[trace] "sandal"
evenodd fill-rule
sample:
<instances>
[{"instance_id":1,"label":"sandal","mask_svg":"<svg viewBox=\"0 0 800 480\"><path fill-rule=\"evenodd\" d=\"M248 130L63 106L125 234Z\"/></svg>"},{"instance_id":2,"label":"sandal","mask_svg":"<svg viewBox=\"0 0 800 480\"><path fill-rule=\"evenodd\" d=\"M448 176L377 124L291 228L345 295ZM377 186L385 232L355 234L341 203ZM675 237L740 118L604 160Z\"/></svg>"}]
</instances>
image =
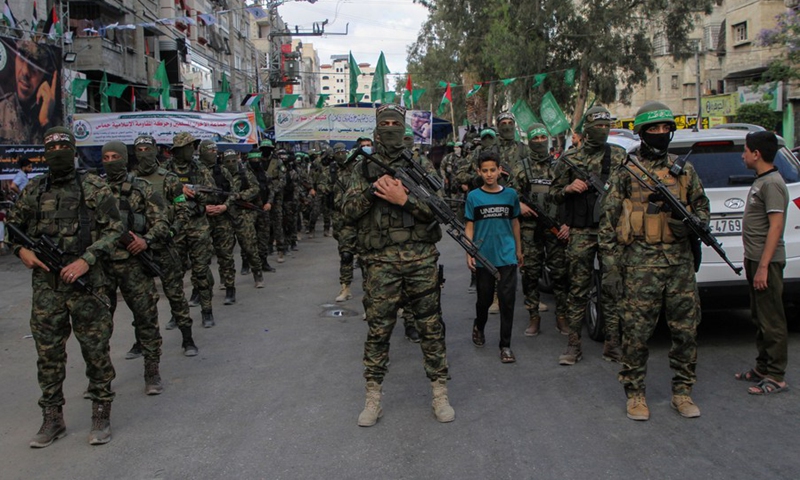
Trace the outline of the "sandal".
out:
<instances>
[{"instance_id":1,"label":"sandal","mask_svg":"<svg viewBox=\"0 0 800 480\"><path fill-rule=\"evenodd\" d=\"M511 349L507 347L500 349L500 354L501 362L504 363L513 363L516 361L513 353Z\"/></svg>"},{"instance_id":2,"label":"sandal","mask_svg":"<svg viewBox=\"0 0 800 480\"><path fill-rule=\"evenodd\" d=\"M755 386L749 388L747 393L754 395L767 395L779 393L789 390L789 384L782 386L777 382L769 378L764 378Z\"/></svg>"},{"instance_id":3,"label":"sandal","mask_svg":"<svg viewBox=\"0 0 800 480\"><path fill-rule=\"evenodd\" d=\"M751 369L746 371L739 372L734 375L737 380L757 383L762 381L765 377L754 368Z\"/></svg>"},{"instance_id":4,"label":"sandal","mask_svg":"<svg viewBox=\"0 0 800 480\"><path fill-rule=\"evenodd\" d=\"M472 340L473 344L477 347L483 347L485 344L485 336L483 332L479 331L477 326L473 326L472 336Z\"/></svg>"}]
</instances>

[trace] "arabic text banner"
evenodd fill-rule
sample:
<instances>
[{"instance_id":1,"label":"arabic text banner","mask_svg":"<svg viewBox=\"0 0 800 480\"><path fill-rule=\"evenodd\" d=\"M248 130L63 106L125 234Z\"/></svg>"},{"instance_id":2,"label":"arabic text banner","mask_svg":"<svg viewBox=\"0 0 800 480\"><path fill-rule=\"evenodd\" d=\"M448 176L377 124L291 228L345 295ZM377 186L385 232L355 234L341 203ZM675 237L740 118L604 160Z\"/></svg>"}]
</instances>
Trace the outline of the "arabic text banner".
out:
<instances>
[{"instance_id":1,"label":"arabic text banner","mask_svg":"<svg viewBox=\"0 0 800 480\"><path fill-rule=\"evenodd\" d=\"M175 135L181 132L188 132L200 140L210 139L218 143L251 144L257 143L257 137L254 112L208 113L171 111L147 111L143 112L127 112L103 114L75 114L73 128L78 146L100 146L112 140L120 141L131 146L137 136L144 135L153 136L158 144L171 144Z\"/></svg>"},{"instance_id":2,"label":"arabic text banner","mask_svg":"<svg viewBox=\"0 0 800 480\"><path fill-rule=\"evenodd\" d=\"M275 137L277 141L355 141L360 137L367 137L371 138L375 127L375 109L369 108L326 107L321 109L277 109L275 115Z\"/></svg>"}]
</instances>

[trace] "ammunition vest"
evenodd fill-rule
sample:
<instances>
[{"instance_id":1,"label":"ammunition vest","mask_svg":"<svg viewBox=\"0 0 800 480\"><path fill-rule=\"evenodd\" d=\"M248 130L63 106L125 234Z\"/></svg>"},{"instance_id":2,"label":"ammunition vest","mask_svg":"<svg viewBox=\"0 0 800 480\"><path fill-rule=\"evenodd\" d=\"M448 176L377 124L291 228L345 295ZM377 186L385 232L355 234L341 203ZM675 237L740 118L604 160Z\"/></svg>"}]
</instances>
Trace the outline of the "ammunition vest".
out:
<instances>
[{"instance_id":1,"label":"ammunition vest","mask_svg":"<svg viewBox=\"0 0 800 480\"><path fill-rule=\"evenodd\" d=\"M192 184L192 185L201 183L202 178L199 172L197 160L192 160L189 164L189 171L185 173L174 172L178 177L181 183L185 185L188 184ZM206 213L201 210L199 203L195 200L187 197L186 202L191 216L194 217Z\"/></svg>"},{"instance_id":2,"label":"ammunition vest","mask_svg":"<svg viewBox=\"0 0 800 480\"><path fill-rule=\"evenodd\" d=\"M580 194L565 195L564 207L562 211L565 217L564 222L567 226L578 228L597 227L599 223L600 208L599 201L601 193L591 188ZM606 182L610 173L611 155L611 150L610 145L606 144L602 162L600 181ZM584 166L585 170L589 171L588 167Z\"/></svg>"},{"instance_id":3,"label":"ammunition vest","mask_svg":"<svg viewBox=\"0 0 800 480\"><path fill-rule=\"evenodd\" d=\"M664 201L651 202L652 192L644 187L636 180L631 178L631 197L623 200L622 211L616 230L618 243L629 246L635 239L643 239L647 244L672 243L676 240L669 225L670 212L660 211ZM687 194L688 176L684 173L676 177L670 174L668 167L651 171L669 190L675 196L686 206L687 202ZM630 168L640 176L645 177L638 167L631 165ZM648 213L648 208L652 205L657 206L659 211ZM687 210L691 210L691 206L687 206Z\"/></svg>"},{"instance_id":4,"label":"ammunition vest","mask_svg":"<svg viewBox=\"0 0 800 480\"><path fill-rule=\"evenodd\" d=\"M50 185L49 175L41 180L39 186L37 220L32 236L46 235L52 238L62 250L71 255L81 256L96 238L96 227L94 211L88 208L86 204L82 185L86 175L77 173L74 182L67 182L55 189Z\"/></svg>"},{"instance_id":5,"label":"ammunition vest","mask_svg":"<svg viewBox=\"0 0 800 480\"><path fill-rule=\"evenodd\" d=\"M244 166L240 164L237 171L240 179L241 185L241 191L245 191L251 188Z\"/></svg>"},{"instance_id":6,"label":"ammunition vest","mask_svg":"<svg viewBox=\"0 0 800 480\"><path fill-rule=\"evenodd\" d=\"M119 210L123 226L123 231L132 231L140 236L147 232L147 227L145 211L147 199L141 185L142 179L136 178L133 174L129 173L126 179L120 186L119 206ZM131 203L131 195L135 189L143 203L137 206L139 211L135 211Z\"/></svg>"}]
</instances>

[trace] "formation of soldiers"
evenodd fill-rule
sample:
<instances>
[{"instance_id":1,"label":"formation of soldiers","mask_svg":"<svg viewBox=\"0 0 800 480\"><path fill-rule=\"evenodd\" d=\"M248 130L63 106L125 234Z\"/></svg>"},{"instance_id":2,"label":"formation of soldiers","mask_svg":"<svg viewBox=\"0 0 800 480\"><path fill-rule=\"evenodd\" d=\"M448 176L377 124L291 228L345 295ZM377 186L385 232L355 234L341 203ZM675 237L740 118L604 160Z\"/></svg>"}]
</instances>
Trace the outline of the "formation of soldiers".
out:
<instances>
[{"instance_id":1,"label":"formation of soldiers","mask_svg":"<svg viewBox=\"0 0 800 480\"><path fill-rule=\"evenodd\" d=\"M74 134L64 127L51 128L43 135L48 173L31 181L8 216L14 252L33 273L32 330L37 350L43 424L29 445L44 448L65 434L62 385L65 375L65 341L74 330L87 366L88 387L85 396L92 400L91 445L111 441L110 409L114 394L110 386L115 374L108 351L118 288L134 316L135 343L125 358L144 358L145 394L154 396L164 392L159 370L162 342L158 321L155 277L159 277L172 314L165 330L180 329L184 356L197 356L190 306L200 306L202 327L214 327L212 256L216 254L225 306L236 303L234 245L240 244L243 275L252 275L255 288L264 288L264 272L274 271L267 258L274 253L280 265L303 233L313 238L319 215L323 216L323 233L338 240L340 267L338 303L352 298L353 269L357 258L363 281L365 316L369 328L364 355L367 400L357 424L370 427L381 417L381 384L387 371L389 341L398 311L402 309L406 338L420 344L431 384L435 417L445 423L455 419L446 388L447 368L435 245L443 235L429 208L371 160L379 159L396 169L417 163L434 175L434 165L423 155L411 151L402 106L388 105L378 108L374 138L361 138L350 153L340 142L327 152L291 153L266 140L242 158L235 150L219 152L216 144L182 132L174 137L168 160L159 161L155 138L140 135L132 145L135 159L128 159L129 146L112 140L101 149L105 179L77 168ZM700 415L689 395L695 380L696 334L700 311L687 233L660 207L664 200L645 196L625 168L628 153L607 142L612 116L603 106L586 111L581 145L556 162L549 154L550 135L543 124L535 124L527 131L528 145L515 140L518 126L510 112L496 117L497 131L488 128L449 145L438 172L453 210L463 218L464 194L481 185L473 165L482 152L495 151L503 172L502 183L518 191L522 200L523 292L529 319L524 335L535 338L541 329L539 279L546 265L554 288L556 327L568 340L558 362L572 366L582 359L581 332L597 261L600 266L601 309L605 322L604 359L624 364L620 375L628 400L628 417L637 420L649 419L644 386L647 346L663 301L674 338L669 360L675 372L672 406L687 418ZM659 176L675 161L665 151L676 125L667 106L649 103L637 115L636 128L644 141L636 154L642 168L653 168ZM708 220L708 201L692 165L685 165L669 186L701 220ZM183 287L184 272L191 271L192 294L187 300Z\"/></svg>"}]
</instances>

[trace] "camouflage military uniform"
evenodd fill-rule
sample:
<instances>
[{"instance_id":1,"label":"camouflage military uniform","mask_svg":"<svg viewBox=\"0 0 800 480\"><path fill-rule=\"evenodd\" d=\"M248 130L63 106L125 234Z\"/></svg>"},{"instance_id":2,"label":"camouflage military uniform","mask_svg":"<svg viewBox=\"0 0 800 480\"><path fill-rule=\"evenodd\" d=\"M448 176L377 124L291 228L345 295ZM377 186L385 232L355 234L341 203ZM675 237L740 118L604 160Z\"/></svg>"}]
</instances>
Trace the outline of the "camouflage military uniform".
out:
<instances>
[{"instance_id":1,"label":"camouflage military uniform","mask_svg":"<svg viewBox=\"0 0 800 480\"><path fill-rule=\"evenodd\" d=\"M302 188L300 180L300 176L297 166L297 158L292 159L290 154L285 163L285 168L283 194L283 230L285 242L292 250L296 250L297 240L299 205L299 195Z\"/></svg>"},{"instance_id":2,"label":"camouflage military uniform","mask_svg":"<svg viewBox=\"0 0 800 480\"><path fill-rule=\"evenodd\" d=\"M576 213L572 207L565 205L567 218L561 218L570 228L570 237L567 249L567 258L569 266L569 292L567 300L567 319L571 334L575 334L580 342L582 326L591 289L595 258L599 252L597 241L597 223L590 217L584 224L576 224L569 220ZM601 179L607 178L608 172L603 173L604 147L593 149L584 144L581 148L566 154L569 159L579 167ZM564 193L565 187L578 178L572 169L568 168L565 163L559 161L556 165L554 177L549 194L556 204L568 203L568 197L577 195ZM606 282L602 282L603 287L600 297L601 308L604 318L607 336L618 337L618 319L616 293L608 289ZM622 163L626 157L625 150L615 145L610 145L610 160L609 171ZM592 216L592 211L582 212L587 216ZM608 259L601 258L601 264ZM583 195L593 195L592 192Z\"/></svg>"},{"instance_id":3,"label":"camouflage military uniform","mask_svg":"<svg viewBox=\"0 0 800 480\"><path fill-rule=\"evenodd\" d=\"M267 160L266 175L269 182L269 188L272 198L270 213L270 228L271 232L270 241L274 241L280 263L286 251L286 245L284 233L283 218L284 190L286 182L286 167L284 163L285 152L283 153L276 152L271 158Z\"/></svg>"},{"instance_id":4,"label":"camouflage military uniform","mask_svg":"<svg viewBox=\"0 0 800 480\"><path fill-rule=\"evenodd\" d=\"M94 402L110 402L115 398L110 385L116 374L109 355L109 342L113 329L112 317L107 307L90 294L76 285L64 283L59 276L34 267L32 274L32 308L30 324L38 355L37 365L39 385L43 393L38 403L42 408L62 406L65 402L62 387L66 374L66 344L72 329L81 347L89 383L88 393ZM89 271L82 276L92 287L102 293L106 284L101 262L106 261L115 250L115 244L122 230L117 203L109 186L103 179L91 174L56 176L50 173L31 180L9 213L7 223L16 225L35 241L43 235L49 236L66 254L65 265L81 258L89 265ZM91 245L81 248L79 221L82 204L87 208L91 223ZM14 253L19 256L21 245L14 245Z\"/></svg>"},{"instance_id":5,"label":"camouflage military uniform","mask_svg":"<svg viewBox=\"0 0 800 480\"><path fill-rule=\"evenodd\" d=\"M439 296L437 262L439 254L434 244L442 237L439 226L427 229L434 218L427 206L409 196L408 208L401 208L379 199L370 193L372 182L383 173L371 167L367 169L369 178L364 177L360 161L356 164L343 200L343 212L347 221L355 224L360 259L366 270L365 288L363 301L369 328L364 355L365 379L381 383L387 371L389 342L399 308L406 296L410 308L415 314L421 337L421 345L425 360L426 375L433 381L447 377L446 349L444 339L444 329L439 310ZM399 156L392 158L382 152L379 144L378 156L394 168L402 167L406 161ZM404 218L410 220L413 226L402 227ZM379 226L374 224L375 219L381 219ZM431 164L426 164L426 168L433 172ZM403 231L400 236L394 230Z\"/></svg>"},{"instance_id":6,"label":"camouflage military uniform","mask_svg":"<svg viewBox=\"0 0 800 480\"><path fill-rule=\"evenodd\" d=\"M274 197L262 158L262 153L254 151L248 154L247 168L257 180L259 191L258 198L254 202L257 206L262 207L267 204L272 205ZM271 216L268 211L264 211L263 215L256 212L253 218L255 230L257 237L258 254L261 261L263 270L268 270L267 266L268 264L267 257L269 253L271 244L270 225Z\"/></svg>"},{"instance_id":7,"label":"camouflage military uniform","mask_svg":"<svg viewBox=\"0 0 800 480\"><path fill-rule=\"evenodd\" d=\"M212 246L209 223L205 214L205 206L211 204L208 194L196 192L193 198L186 197L186 205L188 216L186 223L180 226L178 234L175 238L177 249L183 255L188 267L183 269L191 268L192 273L191 277L193 287L199 291L201 310L205 318L211 316L210 322L204 320L204 326L213 326L212 305L212 287L209 281ZM215 183L209 171L195 160L188 160L184 159L179 162L174 157L165 163L164 168L176 174L182 185L190 184L214 187ZM187 134L177 134L176 139L176 144L182 144L179 148L188 147L191 143L180 137ZM174 143L173 150L176 148Z\"/></svg>"},{"instance_id":8,"label":"camouflage military uniform","mask_svg":"<svg viewBox=\"0 0 800 480\"><path fill-rule=\"evenodd\" d=\"M347 220L343 212L343 204L346 190L349 184L356 163L355 159L348 161L350 154L344 151L345 161L334 160L331 164L332 168L327 170L328 176L324 179L325 191L331 192L333 196L332 221L333 229L333 237L338 241L338 250L340 257L340 269L339 284L350 286L353 280L354 255L356 254L356 235L355 226Z\"/></svg>"},{"instance_id":9,"label":"camouflage military uniform","mask_svg":"<svg viewBox=\"0 0 800 480\"><path fill-rule=\"evenodd\" d=\"M521 216L520 226L524 260L524 264L520 271L526 309L530 312L531 319L538 324L540 296L538 283L546 263L549 270L556 301L556 317L565 317L567 309L567 267L565 243L559 240L554 233L547 229L533 216ZM549 186L553 178L552 157L532 155L530 160L525 159L516 166L511 175L510 186L535 203L552 219L557 220L556 208L549 196ZM526 161L530 167L526 172Z\"/></svg>"},{"instance_id":10,"label":"camouflage military uniform","mask_svg":"<svg viewBox=\"0 0 800 480\"><path fill-rule=\"evenodd\" d=\"M308 183L309 193L308 218L306 233L313 236L315 231L317 221L320 214L325 195L321 191L320 186L321 178L323 174L323 167L320 161L319 156L315 156L309 161L306 179ZM313 189L313 195L310 194Z\"/></svg>"},{"instance_id":11,"label":"camouflage military uniform","mask_svg":"<svg viewBox=\"0 0 800 480\"><path fill-rule=\"evenodd\" d=\"M227 210L219 215L207 215L210 230L219 269L220 281L225 288L234 288L236 271L233 252L235 244L234 220L232 212L238 192L236 183L233 176L223 167L219 164L215 164L210 170L216 187L230 193L230 195L209 195L214 205L224 205Z\"/></svg>"},{"instance_id":12,"label":"camouflage military uniform","mask_svg":"<svg viewBox=\"0 0 800 480\"><path fill-rule=\"evenodd\" d=\"M247 260L258 288L264 284L258 285L263 282L262 271L262 263L258 253L258 240L255 227L257 215L266 217L266 212L263 213L234 206L230 213L232 217L236 238L241 247L243 257ZM238 199L259 206L259 184L255 175L247 168L234 159L235 163L236 173L232 175L234 188L238 193ZM223 160L227 169L229 167L227 153Z\"/></svg>"},{"instance_id":13,"label":"camouflage military uniform","mask_svg":"<svg viewBox=\"0 0 800 480\"><path fill-rule=\"evenodd\" d=\"M665 242L665 232L657 239L644 237L653 233L648 230L644 233L632 231L630 240L621 239L623 208L623 200L637 201L632 192L637 181L625 170L621 168L611 174L599 235L601 251L607 256L615 259L624 270L620 328L622 335L623 366L618 377L629 397L645 393L645 379L648 356L647 342L654 332L663 305L667 323L671 332L672 342L669 354L669 363L675 374L672 380L673 395L689 395L696 380L696 330L701 318L700 306L693 265L693 255L685 228L679 221L668 219L668 224L660 228L669 229L673 238L669 243ZM685 184L686 206L705 223L709 218L709 203L696 171L688 162L675 183ZM672 178L667 170L676 157L665 155L650 159L637 155L643 166L667 183ZM670 213L656 214L668 218Z\"/></svg>"}]
</instances>

